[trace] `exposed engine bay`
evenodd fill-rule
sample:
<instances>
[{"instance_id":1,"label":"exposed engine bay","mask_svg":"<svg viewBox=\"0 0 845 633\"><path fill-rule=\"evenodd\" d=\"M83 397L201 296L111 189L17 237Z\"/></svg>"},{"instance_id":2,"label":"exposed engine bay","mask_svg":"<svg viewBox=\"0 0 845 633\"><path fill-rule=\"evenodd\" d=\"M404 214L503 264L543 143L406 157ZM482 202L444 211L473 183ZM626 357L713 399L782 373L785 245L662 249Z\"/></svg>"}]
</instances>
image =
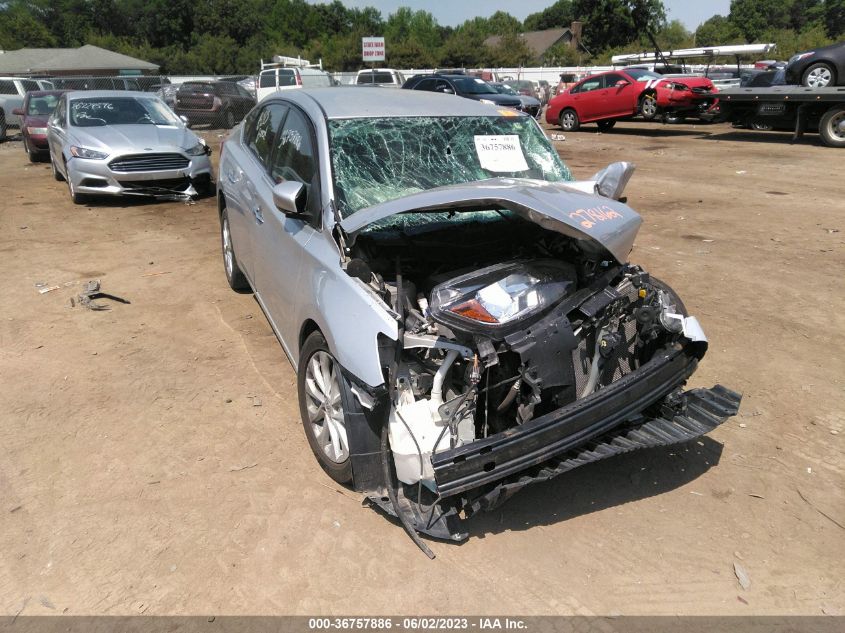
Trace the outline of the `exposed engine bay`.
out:
<instances>
[{"instance_id":1,"label":"exposed engine bay","mask_svg":"<svg viewBox=\"0 0 845 633\"><path fill-rule=\"evenodd\" d=\"M348 272L362 280L396 313L402 345L381 350L390 395L389 436L398 481L424 487L437 494L431 456L516 429L537 418L595 394L648 362L656 352L683 343L700 345L699 358L706 348L706 340L695 318L689 317L675 292L637 266L619 263L596 243L547 230L506 211L477 211L458 213L443 212L435 223L430 213L415 227L411 213L399 224L383 223L356 237Z\"/></svg>"}]
</instances>

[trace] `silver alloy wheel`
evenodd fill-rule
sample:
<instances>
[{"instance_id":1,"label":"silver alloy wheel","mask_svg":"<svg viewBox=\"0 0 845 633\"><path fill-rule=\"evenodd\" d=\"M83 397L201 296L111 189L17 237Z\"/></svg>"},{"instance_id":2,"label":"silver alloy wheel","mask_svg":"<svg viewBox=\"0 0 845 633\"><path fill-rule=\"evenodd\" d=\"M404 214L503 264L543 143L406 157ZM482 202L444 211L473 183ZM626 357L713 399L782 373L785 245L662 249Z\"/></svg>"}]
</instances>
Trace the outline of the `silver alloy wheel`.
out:
<instances>
[{"instance_id":1,"label":"silver alloy wheel","mask_svg":"<svg viewBox=\"0 0 845 633\"><path fill-rule=\"evenodd\" d=\"M815 68L808 73L806 80L808 87L819 88L827 87L832 81L832 74L829 68L824 66L820 66Z\"/></svg>"},{"instance_id":2,"label":"silver alloy wheel","mask_svg":"<svg viewBox=\"0 0 845 633\"><path fill-rule=\"evenodd\" d=\"M570 111L565 111L561 117L561 127L565 130L570 130L574 126L575 122L575 116L574 112Z\"/></svg>"},{"instance_id":3,"label":"silver alloy wheel","mask_svg":"<svg viewBox=\"0 0 845 633\"><path fill-rule=\"evenodd\" d=\"M349 457L348 443L340 392L339 373L334 359L325 351L317 351L307 361L305 381L306 405L309 419L316 442L329 460L335 463L344 463Z\"/></svg>"},{"instance_id":4,"label":"silver alloy wheel","mask_svg":"<svg viewBox=\"0 0 845 633\"><path fill-rule=\"evenodd\" d=\"M841 140L845 141L845 109L832 116L828 124L831 135Z\"/></svg>"},{"instance_id":5,"label":"silver alloy wheel","mask_svg":"<svg viewBox=\"0 0 845 633\"><path fill-rule=\"evenodd\" d=\"M641 109L644 116L648 117L652 117L656 116L657 110L656 100L653 96L649 95L643 98Z\"/></svg>"},{"instance_id":6,"label":"silver alloy wheel","mask_svg":"<svg viewBox=\"0 0 845 633\"><path fill-rule=\"evenodd\" d=\"M230 232L228 218L224 216L222 226L222 244L223 250L225 271L228 279L232 279L234 272L234 257Z\"/></svg>"}]
</instances>

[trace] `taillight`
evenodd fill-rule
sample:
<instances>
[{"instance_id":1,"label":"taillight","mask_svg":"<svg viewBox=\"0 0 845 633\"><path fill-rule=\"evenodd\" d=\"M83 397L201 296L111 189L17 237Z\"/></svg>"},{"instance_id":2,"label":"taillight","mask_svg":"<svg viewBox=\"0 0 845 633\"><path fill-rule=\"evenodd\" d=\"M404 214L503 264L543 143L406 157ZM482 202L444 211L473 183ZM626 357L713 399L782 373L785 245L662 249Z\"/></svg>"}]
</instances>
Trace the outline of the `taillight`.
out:
<instances>
[{"instance_id":1,"label":"taillight","mask_svg":"<svg viewBox=\"0 0 845 633\"><path fill-rule=\"evenodd\" d=\"M220 98L214 95L213 100L213 107L214 109L218 109L222 106L222 102Z\"/></svg>"},{"instance_id":2,"label":"taillight","mask_svg":"<svg viewBox=\"0 0 845 633\"><path fill-rule=\"evenodd\" d=\"M296 85L298 86L302 86L302 80L300 75L298 74L297 73L295 77L296 79Z\"/></svg>"}]
</instances>

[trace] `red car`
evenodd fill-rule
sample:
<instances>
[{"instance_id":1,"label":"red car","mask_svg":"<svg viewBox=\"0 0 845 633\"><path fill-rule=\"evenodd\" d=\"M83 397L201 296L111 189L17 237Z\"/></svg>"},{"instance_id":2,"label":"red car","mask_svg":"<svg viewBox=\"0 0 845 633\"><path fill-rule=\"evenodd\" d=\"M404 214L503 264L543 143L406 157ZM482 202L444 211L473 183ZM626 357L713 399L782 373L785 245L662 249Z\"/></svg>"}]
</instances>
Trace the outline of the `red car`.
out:
<instances>
[{"instance_id":1,"label":"red car","mask_svg":"<svg viewBox=\"0 0 845 633\"><path fill-rule=\"evenodd\" d=\"M21 123L20 127L25 150L28 154L30 161L35 162L46 159L49 155L49 148L47 142L47 122L64 90L51 90L49 91L33 91L26 94L21 108L14 109L13 113L21 117Z\"/></svg>"},{"instance_id":2,"label":"red car","mask_svg":"<svg viewBox=\"0 0 845 633\"><path fill-rule=\"evenodd\" d=\"M546 122L559 126L568 131L575 131L584 122L597 122L600 130L608 130L620 119L628 119L638 115L648 120L654 119L661 114L674 118L701 115L714 105L717 90L710 79L703 77L666 77L644 69L628 69L607 72L589 76L551 100L546 111Z\"/></svg>"}]
</instances>

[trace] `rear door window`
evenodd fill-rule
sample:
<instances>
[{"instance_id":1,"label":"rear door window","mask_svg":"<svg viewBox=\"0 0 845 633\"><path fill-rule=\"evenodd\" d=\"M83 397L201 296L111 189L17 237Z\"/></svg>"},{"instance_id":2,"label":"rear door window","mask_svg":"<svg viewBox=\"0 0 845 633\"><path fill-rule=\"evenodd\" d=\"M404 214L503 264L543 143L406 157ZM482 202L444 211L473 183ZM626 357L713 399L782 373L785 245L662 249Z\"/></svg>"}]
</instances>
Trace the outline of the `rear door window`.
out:
<instances>
[{"instance_id":1,"label":"rear door window","mask_svg":"<svg viewBox=\"0 0 845 633\"><path fill-rule=\"evenodd\" d=\"M247 130L246 144L254 156L265 169L269 168L272 150L276 143L276 135L286 115L288 108L282 104L273 103L263 107L257 112L253 125L251 120Z\"/></svg>"}]
</instances>

